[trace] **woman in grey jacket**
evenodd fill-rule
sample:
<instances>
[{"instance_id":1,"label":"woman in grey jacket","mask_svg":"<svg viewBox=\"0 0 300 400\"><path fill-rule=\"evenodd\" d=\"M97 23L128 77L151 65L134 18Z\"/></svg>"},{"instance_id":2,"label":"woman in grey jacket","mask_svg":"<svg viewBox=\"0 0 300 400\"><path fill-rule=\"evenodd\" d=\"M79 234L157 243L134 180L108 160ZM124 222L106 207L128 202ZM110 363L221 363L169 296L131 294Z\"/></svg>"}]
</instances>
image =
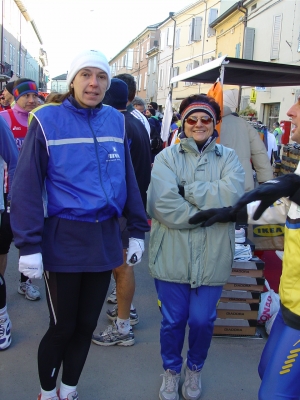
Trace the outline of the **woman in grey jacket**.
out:
<instances>
[{"instance_id":1,"label":"woman in grey jacket","mask_svg":"<svg viewBox=\"0 0 300 400\"><path fill-rule=\"evenodd\" d=\"M214 100L204 95L194 95L183 100L180 109L183 130L180 143L166 148L158 154L154 162L148 194L148 212L152 218L152 227L150 239L149 259L150 271L155 280L159 303L163 317L161 325L161 353L165 372L159 394L161 400L179 400L178 388L183 360L181 354L184 341L186 324L189 324L189 350L184 364L185 376L182 392L185 399L199 399L201 394L201 370L205 361L212 337L214 321L216 317L216 305L221 295L222 287L229 277L234 255L234 240L235 228L233 223L217 224L207 229L188 224L189 218L199 211L217 207L227 207L233 205L244 192L244 171L234 150L216 144L217 132L214 128L221 118L220 108Z\"/></svg>"}]
</instances>

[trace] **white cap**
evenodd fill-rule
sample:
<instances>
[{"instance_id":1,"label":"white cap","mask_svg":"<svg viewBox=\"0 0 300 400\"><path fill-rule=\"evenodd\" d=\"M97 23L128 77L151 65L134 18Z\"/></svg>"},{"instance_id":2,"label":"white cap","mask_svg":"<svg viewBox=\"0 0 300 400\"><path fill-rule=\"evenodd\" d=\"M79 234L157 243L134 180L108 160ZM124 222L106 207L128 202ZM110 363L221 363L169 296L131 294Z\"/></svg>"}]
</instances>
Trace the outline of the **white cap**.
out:
<instances>
[{"instance_id":1,"label":"white cap","mask_svg":"<svg viewBox=\"0 0 300 400\"><path fill-rule=\"evenodd\" d=\"M69 86L78 72L83 68L88 67L93 67L98 68L107 73L108 79L108 83L107 90L110 86L111 78L110 67L106 58L100 51L94 50L85 50L78 54L73 60L70 66L67 77L67 85Z\"/></svg>"}]
</instances>

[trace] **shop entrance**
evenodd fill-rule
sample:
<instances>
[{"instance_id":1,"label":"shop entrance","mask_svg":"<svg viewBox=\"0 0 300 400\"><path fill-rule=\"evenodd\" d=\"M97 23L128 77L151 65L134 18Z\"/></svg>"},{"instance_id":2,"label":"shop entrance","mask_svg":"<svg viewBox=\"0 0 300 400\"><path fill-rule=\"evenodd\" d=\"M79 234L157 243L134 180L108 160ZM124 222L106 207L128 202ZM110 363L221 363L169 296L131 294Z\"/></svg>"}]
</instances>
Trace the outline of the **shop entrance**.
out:
<instances>
[{"instance_id":1,"label":"shop entrance","mask_svg":"<svg viewBox=\"0 0 300 400\"><path fill-rule=\"evenodd\" d=\"M269 104L265 104L264 107L264 118L263 122L267 127L270 132L273 132L273 123L275 122L279 122L279 115L280 107L280 103L273 103Z\"/></svg>"}]
</instances>

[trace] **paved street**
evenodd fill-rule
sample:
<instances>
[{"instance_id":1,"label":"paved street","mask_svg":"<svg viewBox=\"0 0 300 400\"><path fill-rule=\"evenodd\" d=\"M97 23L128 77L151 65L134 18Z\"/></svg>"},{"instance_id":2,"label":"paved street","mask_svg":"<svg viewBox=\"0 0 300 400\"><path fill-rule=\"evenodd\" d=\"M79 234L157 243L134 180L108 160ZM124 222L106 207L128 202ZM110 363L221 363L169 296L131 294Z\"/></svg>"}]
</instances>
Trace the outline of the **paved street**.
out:
<instances>
[{"instance_id":1,"label":"paved street","mask_svg":"<svg viewBox=\"0 0 300 400\"><path fill-rule=\"evenodd\" d=\"M78 387L80 400L156 400L161 382L160 374L163 372L161 364L159 338L160 315L156 301L156 295L153 281L148 272L147 262L148 258L146 253L141 264L136 267L136 293L134 302L141 320L134 330L136 339L135 345L131 347L102 347L92 344ZM9 314L12 321L12 344L9 349L0 353L0 400L35 400L39 391L39 383L37 369L37 350L39 342L48 327L48 311L45 298L45 293L42 281L33 282L41 287L42 299L37 302L30 302L17 293L17 284L19 277L17 269L17 251L13 245L9 255L9 263L6 275ZM260 381L257 372L257 365L266 339L244 339L219 337L213 339L206 364L203 369L202 379L203 389L202 400L256 400ZM109 323L104 313L109 305L105 302L98 324L98 329L104 328ZM185 345L183 354L187 353Z\"/></svg>"}]
</instances>

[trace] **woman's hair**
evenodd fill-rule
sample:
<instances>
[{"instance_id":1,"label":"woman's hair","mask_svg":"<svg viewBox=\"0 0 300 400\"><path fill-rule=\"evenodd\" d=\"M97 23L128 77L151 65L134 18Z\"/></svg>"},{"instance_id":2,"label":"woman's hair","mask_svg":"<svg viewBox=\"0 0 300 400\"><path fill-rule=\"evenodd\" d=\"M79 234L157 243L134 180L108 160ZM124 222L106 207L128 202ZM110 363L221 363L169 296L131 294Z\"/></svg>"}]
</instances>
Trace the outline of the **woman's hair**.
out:
<instances>
[{"instance_id":1,"label":"woman's hair","mask_svg":"<svg viewBox=\"0 0 300 400\"><path fill-rule=\"evenodd\" d=\"M70 89L67 93L51 92L47 97L45 101L45 104L52 103L61 103L67 98L71 95L74 95L74 93L73 89Z\"/></svg>"},{"instance_id":2,"label":"woman's hair","mask_svg":"<svg viewBox=\"0 0 300 400\"><path fill-rule=\"evenodd\" d=\"M214 110L216 115L216 123L220 122L221 120L221 111L220 107L216 101L211 97L210 97L206 95L199 94L201 95L192 95L182 100L179 110L179 112L182 116L183 111L191 104L194 103L206 103L210 105Z\"/></svg>"}]
</instances>

